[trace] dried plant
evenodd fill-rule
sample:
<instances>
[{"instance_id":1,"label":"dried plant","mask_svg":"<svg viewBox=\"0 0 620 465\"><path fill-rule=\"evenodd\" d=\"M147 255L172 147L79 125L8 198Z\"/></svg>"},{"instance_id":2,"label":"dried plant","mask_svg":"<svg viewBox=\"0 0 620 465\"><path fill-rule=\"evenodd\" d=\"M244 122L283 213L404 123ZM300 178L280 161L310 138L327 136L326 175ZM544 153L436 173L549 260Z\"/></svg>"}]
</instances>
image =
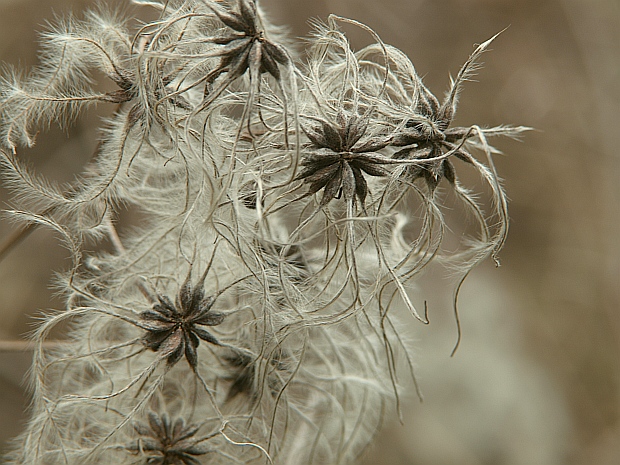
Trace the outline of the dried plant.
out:
<instances>
[{"instance_id":1,"label":"dried plant","mask_svg":"<svg viewBox=\"0 0 620 465\"><path fill-rule=\"evenodd\" d=\"M286 36L270 23L254 0L133 0L135 4L154 9L158 17L133 29L129 21L101 9L61 22L43 36L42 63L29 74L6 70L0 86L2 172L22 204L12 215L56 230L72 252L73 267L58 280L66 300L66 309L46 315L33 335L36 347L32 372L33 403L31 420L8 460L19 464L130 463L195 465L201 463L351 463L370 443L386 415L398 411L402 391L415 382L408 339L401 328L409 313L428 324L428 311L417 312L411 295L416 276L433 261L458 268L462 279L481 259L497 254L505 239L508 220L505 195L494 167L488 137L498 135L517 137L526 127L451 127L461 86L471 76L491 39L478 46L454 79L442 104L428 91L407 57L362 23L331 15L327 24L317 22L305 61L294 53ZM85 106L103 101L117 105L103 128L96 156L82 178L69 186L55 186L29 171L17 154L21 146L34 144L37 131L51 123L71 124ZM479 227L477 233L449 251L444 249L443 186L454 191ZM460 185L456 159L473 168L490 188L493 211L486 214L474 188ZM140 226L117 235L113 222L126 205L142 211ZM353 51L340 25L359 27L373 38L373 45ZM67 333L63 342L50 348L45 342L59 329ZM108 78L117 88L102 93L95 77ZM108 238L116 247L113 253L91 251ZM406 383L398 373L409 370L413 381Z\"/></svg>"}]
</instances>

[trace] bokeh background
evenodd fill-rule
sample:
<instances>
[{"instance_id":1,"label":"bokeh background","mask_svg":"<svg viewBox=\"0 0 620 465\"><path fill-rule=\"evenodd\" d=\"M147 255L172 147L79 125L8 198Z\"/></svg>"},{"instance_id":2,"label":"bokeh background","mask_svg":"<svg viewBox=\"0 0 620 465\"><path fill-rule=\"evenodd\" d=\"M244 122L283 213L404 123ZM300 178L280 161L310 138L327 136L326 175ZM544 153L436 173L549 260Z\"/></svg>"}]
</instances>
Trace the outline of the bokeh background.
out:
<instances>
[{"instance_id":1,"label":"bokeh background","mask_svg":"<svg viewBox=\"0 0 620 465\"><path fill-rule=\"evenodd\" d=\"M507 155L497 157L496 164L510 198L511 229L499 269L486 262L473 273L463 288L460 307L464 338L454 357L449 357L457 336L450 301L450 282L432 276L420 285L420 296L429 301L432 323L427 327L412 322L410 331L416 347L417 376L425 399L421 403L412 392L399 419L396 411L364 459L364 464L415 465L553 465L617 465L620 461L620 158L618 139L620 130L620 1L608 0L262 0L276 23L289 25L293 36L307 36L309 18L325 18L331 13L354 18L373 27L385 41L402 49L409 55L428 87L440 96L447 87L449 73L455 74L477 44L506 28L484 56L485 65L476 81L465 85L456 124L492 126L505 123L535 127L521 142L500 139L496 144ZM55 271L68 267L67 254L50 232L37 230L0 261L0 450L24 425L28 400L24 378L32 353L13 341L23 340L39 310L63 306L48 285ZM78 12L95 2L87 0L0 0L0 60L27 68L36 63L37 30L57 13ZM37 170L58 181L70 181L89 159L97 140L97 126L102 110L86 113L68 135L54 128L41 137L37 148L23 152ZM13 224L0 219L0 243L16 230ZM0 185L0 205L6 209L11 195ZM353 32L352 42L368 40ZM126 0L108 0L115 5Z\"/></svg>"}]
</instances>

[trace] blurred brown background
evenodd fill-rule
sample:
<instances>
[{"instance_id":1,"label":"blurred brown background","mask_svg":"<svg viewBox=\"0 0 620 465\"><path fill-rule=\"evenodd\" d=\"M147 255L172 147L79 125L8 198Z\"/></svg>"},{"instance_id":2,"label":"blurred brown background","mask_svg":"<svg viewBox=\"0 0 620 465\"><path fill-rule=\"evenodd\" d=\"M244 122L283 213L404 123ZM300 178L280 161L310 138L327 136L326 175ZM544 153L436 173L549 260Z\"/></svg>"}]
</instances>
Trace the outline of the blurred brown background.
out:
<instances>
[{"instance_id":1,"label":"blurred brown background","mask_svg":"<svg viewBox=\"0 0 620 465\"><path fill-rule=\"evenodd\" d=\"M329 12L357 19L373 27L385 41L406 51L431 90L440 96L447 87L449 73L455 74L474 46L507 27L484 56L485 65L475 82L466 83L456 124L491 126L506 123L535 127L521 142L499 140L495 144L508 155L495 159L510 199L511 228L499 270L487 263L475 271L463 289L460 309L465 337L457 354L449 358L456 335L447 283L428 282L420 292L430 303L432 323L428 328L412 322L411 330L417 349L418 378L426 400L420 404L412 393L403 412L402 426L395 414L364 461L368 464L404 465L587 464L620 464L620 155L616 147L620 125L620 4L617 0L262 0L276 23L289 24L294 36L305 36L309 30L306 20L312 17L326 18ZM48 231L36 231L0 263L0 341L23 339L39 310L62 306L48 286L54 271L67 267L66 253ZM56 12L78 11L95 2L86 0L0 0L0 60L28 67L35 63L36 32ZM51 130L35 149L24 153L39 170L54 180L70 180L90 156L96 141L97 112L89 112L72 131L70 140L61 131ZM0 350L0 445L22 429L27 398L22 380L29 364L29 352ZM15 230L5 219L0 221L0 240ZM9 193L0 186L1 207L6 208Z\"/></svg>"}]
</instances>

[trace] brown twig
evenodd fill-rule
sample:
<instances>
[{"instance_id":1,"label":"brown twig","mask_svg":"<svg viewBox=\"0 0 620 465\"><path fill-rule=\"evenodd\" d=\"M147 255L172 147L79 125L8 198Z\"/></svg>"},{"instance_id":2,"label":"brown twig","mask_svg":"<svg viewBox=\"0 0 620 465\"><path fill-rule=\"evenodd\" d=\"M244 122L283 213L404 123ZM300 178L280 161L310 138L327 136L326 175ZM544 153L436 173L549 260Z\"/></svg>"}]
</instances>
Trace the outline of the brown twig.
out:
<instances>
[{"instance_id":1,"label":"brown twig","mask_svg":"<svg viewBox=\"0 0 620 465\"><path fill-rule=\"evenodd\" d=\"M32 341L16 340L0 340L0 353L7 352L25 352L34 350L35 345ZM59 347L67 342L63 341L47 341L42 344L43 348L47 349L51 349Z\"/></svg>"},{"instance_id":2,"label":"brown twig","mask_svg":"<svg viewBox=\"0 0 620 465\"><path fill-rule=\"evenodd\" d=\"M16 231L12 234L9 237L0 247L0 261L1 263L11 250L21 242L27 238L39 225L38 223L30 223Z\"/></svg>"}]
</instances>

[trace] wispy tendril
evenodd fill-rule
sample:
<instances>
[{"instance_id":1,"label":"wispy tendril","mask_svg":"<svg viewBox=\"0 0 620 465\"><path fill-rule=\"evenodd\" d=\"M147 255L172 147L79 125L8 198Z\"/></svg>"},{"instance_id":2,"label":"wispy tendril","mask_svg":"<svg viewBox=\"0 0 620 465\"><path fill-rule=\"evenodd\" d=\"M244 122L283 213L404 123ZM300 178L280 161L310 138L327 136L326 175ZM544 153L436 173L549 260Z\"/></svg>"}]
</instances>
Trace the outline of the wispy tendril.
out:
<instances>
[{"instance_id":1,"label":"wispy tendril","mask_svg":"<svg viewBox=\"0 0 620 465\"><path fill-rule=\"evenodd\" d=\"M399 411L405 370L416 385L411 352L403 322L411 316L428 325L430 309L417 310L413 288L421 271L433 262L459 271L455 294L471 269L488 255L495 258L507 235L507 199L494 165L489 137L517 137L526 127L453 126L460 89L470 79L492 38L477 47L453 80L442 102L429 91L404 53L382 41L377 32L356 21L331 15L326 24L316 21L306 56L298 56L288 36L272 24L256 0L133 0L149 10L150 20L139 23L101 9L61 21L42 36L41 63L29 73L8 69L0 80L0 168L20 204L13 216L56 230L71 252L73 266L56 281L66 300L66 308L43 316L32 336L36 347L32 372L33 403L30 421L9 458L9 464L141 463L195 465L203 463L344 464L354 461L377 433L385 416ZM56 186L30 170L20 154L48 124L70 124L92 105L111 102L115 109L102 125L98 147L83 175L68 186ZM476 230L449 248L444 246L447 225L443 189L452 191L471 216ZM340 26L360 28L373 42L355 51ZM134 227L116 230L115 222L128 207L138 215ZM462 168L477 173L480 185L461 185ZM57 333L65 334L60 344L44 344Z\"/></svg>"}]
</instances>

